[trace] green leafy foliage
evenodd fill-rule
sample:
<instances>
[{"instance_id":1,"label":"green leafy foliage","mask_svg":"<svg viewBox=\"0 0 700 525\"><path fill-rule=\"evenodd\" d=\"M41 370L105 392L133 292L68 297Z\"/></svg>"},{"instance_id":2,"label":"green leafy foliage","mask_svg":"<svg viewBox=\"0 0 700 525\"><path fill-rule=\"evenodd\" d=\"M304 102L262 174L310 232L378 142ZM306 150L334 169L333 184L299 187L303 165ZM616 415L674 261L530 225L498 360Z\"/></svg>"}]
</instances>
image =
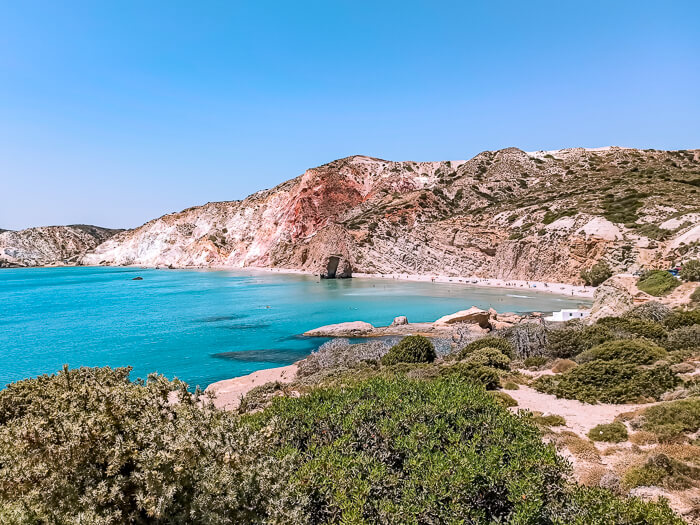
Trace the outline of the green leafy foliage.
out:
<instances>
[{"instance_id":1,"label":"green leafy foliage","mask_svg":"<svg viewBox=\"0 0 700 525\"><path fill-rule=\"evenodd\" d=\"M670 273L664 270L653 270L646 272L638 279L637 286L639 289L651 295L659 297L667 294L680 285L680 281Z\"/></svg>"},{"instance_id":2,"label":"green leafy foliage","mask_svg":"<svg viewBox=\"0 0 700 525\"><path fill-rule=\"evenodd\" d=\"M671 308L656 301L650 301L635 306L626 312L623 316L625 318L636 318L649 321L659 322L663 322L672 312Z\"/></svg>"},{"instance_id":3,"label":"green leafy foliage","mask_svg":"<svg viewBox=\"0 0 700 525\"><path fill-rule=\"evenodd\" d=\"M482 366L487 366L499 369L506 370L510 370L510 359L497 348L489 347L484 347L473 351L466 356L465 361L469 363L473 363Z\"/></svg>"},{"instance_id":4,"label":"green leafy foliage","mask_svg":"<svg viewBox=\"0 0 700 525\"><path fill-rule=\"evenodd\" d=\"M614 422L609 424L599 424L592 428L588 433L589 438L594 441L617 443L627 441L628 437L627 427L622 422Z\"/></svg>"},{"instance_id":5,"label":"green leafy foliage","mask_svg":"<svg viewBox=\"0 0 700 525\"><path fill-rule=\"evenodd\" d=\"M658 486L673 490L681 490L689 488L693 486L694 482L700 480L700 468L688 465L664 454L655 454L649 458L643 466L630 469L625 474L622 481L624 486L629 489L640 486Z\"/></svg>"},{"instance_id":6,"label":"green leafy foliage","mask_svg":"<svg viewBox=\"0 0 700 525\"><path fill-rule=\"evenodd\" d=\"M507 339L493 336L488 336L476 340L468 344L460 350L456 357L459 359L464 359L472 352L484 348L496 348L511 359L514 357L514 349L512 344Z\"/></svg>"},{"instance_id":7,"label":"green leafy foliage","mask_svg":"<svg viewBox=\"0 0 700 525\"><path fill-rule=\"evenodd\" d=\"M599 261L588 270L582 270L580 274L586 285L591 286L598 286L611 277L613 273L607 262L603 261Z\"/></svg>"},{"instance_id":8,"label":"green leafy foliage","mask_svg":"<svg viewBox=\"0 0 700 525\"><path fill-rule=\"evenodd\" d=\"M666 319L665 324L667 328L674 329L685 326L700 325L700 309L692 309L694 310L676 311Z\"/></svg>"},{"instance_id":9,"label":"green leafy foliage","mask_svg":"<svg viewBox=\"0 0 700 525\"><path fill-rule=\"evenodd\" d=\"M441 375L446 376L456 376L464 380L474 383L483 385L486 390L493 390L499 387L500 381L498 370L494 367L482 365L477 362L464 361L443 369Z\"/></svg>"},{"instance_id":10,"label":"green leafy foliage","mask_svg":"<svg viewBox=\"0 0 700 525\"><path fill-rule=\"evenodd\" d=\"M688 261L682 265L679 275L680 278L686 281L700 281L700 260L694 259Z\"/></svg>"},{"instance_id":11,"label":"green leafy foliage","mask_svg":"<svg viewBox=\"0 0 700 525\"><path fill-rule=\"evenodd\" d=\"M616 497L610 492L577 487L568 481L569 467L552 446L542 442L538 429L527 419L508 412L492 394L454 374L425 381L399 377L376 377L334 388L318 388L299 398L276 398L266 410L243 416L217 410L197 395L189 395L183 384L152 375L147 381L129 382L129 369L76 369L14 384L0 393L0 522L28 524L54 523L133 524L201 523L205 524L438 523L627 523L680 524L666 505ZM437 368L427 364L402 364L406 367Z\"/></svg>"},{"instance_id":12,"label":"green leafy foliage","mask_svg":"<svg viewBox=\"0 0 700 525\"><path fill-rule=\"evenodd\" d=\"M665 346L670 350L696 350L700 349L700 325L683 326L671 331L668 336L668 340Z\"/></svg>"},{"instance_id":13,"label":"green leafy foliage","mask_svg":"<svg viewBox=\"0 0 700 525\"><path fill-rule=\"evenodd\" d=\"M645 339L631 339L629 340L621 340L609 341L604 343L584 352L577 357L578 363L584 363L595 360L611 361L612 360L620 360L627 363L642 364L650 364L666 357L667 353L665 349Z\"/></svg>"},{"instance_id":14,"label":"green leafy foliage","mask_svg":"<svg viewBox=\"0 0 700 525\"><path fill-rule=\"evenodd\" d=\"M667 334L666 330L663 325L657 322L630 316L628 317L606 317L599 320L598 325L606 328L617 338L628 338L643 337L660 343L666 340Z\"/></svg>"},{"instance_id":15,"label":"green leafy foliage","mask_svg":"<svg viewBox=\"0 0 700 525\"><path fill-rule=\"evenodd\" d=\"M428 338L418 335L413 335L405 337L390 349L381 359L382 364L386 365L390 365L398 363L414 363L431 362L435 360L436 356L435 349L432 343Z\"/></svg>"},{"instance_id":16,"label":"green leafy foliage","mask_svg":"<svg viewBox=\"0 0 700 525\"><path fill-rule=\"evenodd\" d=\"M567 321L563 326L550 330L548 333L546 353L550 356L560 358L570 358L579 354L584 351L611 339L614 337L611 331L607 328L599 324L589 326L585 325L579 320Z\"/></svg>"},{"instance_id":17,"label":"green leafy foliage","mask_svg":"<svg viewBox=\"0 0 700 525\"><path fill-rule=\"evenodd\" d=\"M651 367L641 367L635 364L620 360L604 361L594 360L581 365L560 375L539 377L533 385L538 390L568 399L576 399L584 402L629 403L649 399L658 400L663 393L674 388L680 381L671 371L668 365L662 365Z\"/></svg>"},{"instance_id":18,"label":"green leafy foliage","mask_svg":"<svg viewBox=\"0 0 700 525\"><path fill-rule=\"evenodd\" d=\"M662 403L645 409L642 414L640 429L656 434L661 441L670 441L678 439L688 433L693 433L700 430L700 398L691 398Z\"/></svg>"}]
</instances>

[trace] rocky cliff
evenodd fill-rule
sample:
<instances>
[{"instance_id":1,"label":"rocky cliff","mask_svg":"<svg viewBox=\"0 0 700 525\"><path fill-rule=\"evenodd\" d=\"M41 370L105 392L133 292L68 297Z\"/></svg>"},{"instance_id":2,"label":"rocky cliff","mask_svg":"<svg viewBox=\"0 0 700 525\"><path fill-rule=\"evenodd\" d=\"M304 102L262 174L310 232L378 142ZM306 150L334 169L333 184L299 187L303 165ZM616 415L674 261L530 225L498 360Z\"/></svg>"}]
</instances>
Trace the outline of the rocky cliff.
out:
<instances>
[{"instance_id":1,"label":"rocky cliff","mask_svg":"<svg viewBox=\"0 0 700 525\"><path fill-rule=\"evenodd\" d=\"M467 161L425 162L394 162L361 156L348 157L306 171L303 175L240 201L210 203L161 217L138 228L115 235L82 258L84 264L136 265L181 267L196 266L265 267L292 268L327 274L335 266L343 272L432 274L579 282L579 272L604 258L616 272L633 271L640 267L661 267L698 254L700 235L700 150L678 151L639 150L612 147L590 150L579 148L528 153L515 148L484 152Z\"/></svg>"},{"instance_id":2,"label":"rocky cliff","mask_svg":"<svg viewBox=\"0 0 700 525\"><path fill-rule=\"evenodd\" d=\"M73 225L71 226L52 226L31 228L19 231L0 230L0 267L22 267L67 264L76 264L80 257L100 244L119 231L87 225Z\"/></svg>"}]
</instances>

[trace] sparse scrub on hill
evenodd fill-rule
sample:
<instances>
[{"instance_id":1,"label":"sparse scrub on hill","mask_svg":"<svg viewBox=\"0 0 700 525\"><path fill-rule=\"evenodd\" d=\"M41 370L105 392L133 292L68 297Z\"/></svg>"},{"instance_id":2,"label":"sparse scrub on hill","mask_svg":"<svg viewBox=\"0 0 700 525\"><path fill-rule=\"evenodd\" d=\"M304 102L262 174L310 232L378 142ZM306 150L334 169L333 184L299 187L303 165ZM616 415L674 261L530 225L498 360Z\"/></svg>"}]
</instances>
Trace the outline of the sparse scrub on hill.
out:
<instances>
[{"instance_id":1,"label":"sparse scrub on hill","mask_svg":"<svg viewBox=\"0 0 700 525\"><path fill-rule=\"evenodd\" d=\"M391 347L387 353L381 359L382 365L390 365L398 363L414 363L431 362L435 360L436 356L435 350L433 344L428 338L418 335L414 335L405 337L395 345Z\"/></svg>"},{"instance_id":2,"label":"sparse scrub on hill","mask_svg":"<svg viewBox=\"0 0 700 525\"><path fill-rule=\"evenodd\" d=\"M607 262L603 261L600 261L587 270L582 270L580 274L581 277L587 286L598 286L611 277L613 274L611 269Z\"/></svg>"},{"instance_id":3,"label":"sparse scrub on hill","mask_svg":"<svg viewBox=\"0 0 700 525\"><path fill-rule=\"evenodd\" d=\"M664 270L651 270L644 273L637 281L637 287L642 291L651 295L659 297L667 294L680 285L680 281L668 272Z\"/></svg>"},{"instance_id":4,"label":"sparse scrub on hill","mask_svg":"<svg viewBox=\"0 0 700 525\"><path fill-rule=\"evenodd\" d=\"M504 370L510 370L510 359L499 349L491 347L483 347L475 350L469 353L464 360L466 363L473 363L477 365L491 367Z\"/></svg>"},{"instance_id":5,"label":"sparse scrub on hill","mask_svg":"<svg viewBox=\"0 0 700 525\"><path fill-rule=\"evenodd\" d=\"M689 488L696 484L700 479L700 468L689 465L663 454L653 454L646 462L643 466L632 468L626 472L622 480L624 486L629 489L640 486L657 486L673 490L681 490Z\"/></svg>"},{"instance_id":6,"label":"sparse scrub on hill","mask_svg":"<svg viewBox=\"0 0 700 525\"><path fill-rule=\"evenodd\" d=\"M674 329L669 333L666 345L667 349L671 351L684 350L691 350L700 351L700 325L696 324L697 325L684 326Z\"/></svg>"},{"instance_id":7,"label":"sparse scrub on hill","mask_svg":"<svg viewBox=\"0 0 700 525\"><path fill-rule=\"evenodd\" d=\"M601 424L597 425L590 430L587 435L591 440L595 441L615 443L623 442L628 439L628 434L626 426L620 422L614 422L609 424Z\"/></svg>"},{"instance_id":8,"label":"sparse scrub on hill","mask_svg":"<svg viewBox=\"0 0 700 525\"><path fill-rule=\"evenodd\" d=\"M696 304L700 303L700 286L699 286L690 294L690 299L692 303Z\"/></svg>"},{"instance_id":9,"label":"sparse scrub on hill","mask_svg":"<svg viewBox=\"0 0 700 525\"><path fill-rule=\"evenodd\" d=\"M667 364L646 367L620 360L603 361L594 359L562 374L551 376L542 376L533 383L537 390L564 398L573 399L589 403L603 402L620 404L660 399L661 395L677 386L681 382L671 371Z\"/></svg>"}]
</instances>

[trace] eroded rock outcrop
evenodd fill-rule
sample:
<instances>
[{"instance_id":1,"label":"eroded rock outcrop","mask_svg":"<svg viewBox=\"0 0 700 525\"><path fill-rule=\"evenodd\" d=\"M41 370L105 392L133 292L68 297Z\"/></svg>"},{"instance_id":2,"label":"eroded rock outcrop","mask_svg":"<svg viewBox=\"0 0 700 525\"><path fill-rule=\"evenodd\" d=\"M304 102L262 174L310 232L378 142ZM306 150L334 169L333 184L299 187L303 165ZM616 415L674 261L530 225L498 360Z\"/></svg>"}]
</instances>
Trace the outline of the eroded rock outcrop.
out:
<instances>
[{"instance_id":1,"label":"eroded rock outcrop","mask_svg":"<svg viewBox=\"0 0 700 525\"><path fill-rule=\"evenodd\" d=\"M97 246L119 231L110 229L87 225L73 225L71 226L52 226L31 228L19 231L0 231L0 267L25 267L51 265L67 265L76 264L83 255Z\"/></svg>"},{"instance_id":2,"label":"eroded rock outcrop","mask_svg":"<svg viewBox=\"0 0 700 525\"><path fill-rule=\"evenodd\" d=\"M240 201L211 203L158 218L136 229L118 234L83 257L85 264L172 266L276 267L305 270L320 275L350 276L352 272L491 277L509 279L581 283L580 271L604 258L616 273L633 272L642 267L660 267L698 255L699 246L686 240L695 238L697 228L696 199L687 189L693 186L700 166L700 150L673 152L616 148L589 150L578 148L548 152L525 152L515 148L482 153L467 161L425 162L394 162L362 156L347 157L306 171L303 175ZM639 175L648 172L658 174L651 180Z\"/></svg>"}]
</instances>

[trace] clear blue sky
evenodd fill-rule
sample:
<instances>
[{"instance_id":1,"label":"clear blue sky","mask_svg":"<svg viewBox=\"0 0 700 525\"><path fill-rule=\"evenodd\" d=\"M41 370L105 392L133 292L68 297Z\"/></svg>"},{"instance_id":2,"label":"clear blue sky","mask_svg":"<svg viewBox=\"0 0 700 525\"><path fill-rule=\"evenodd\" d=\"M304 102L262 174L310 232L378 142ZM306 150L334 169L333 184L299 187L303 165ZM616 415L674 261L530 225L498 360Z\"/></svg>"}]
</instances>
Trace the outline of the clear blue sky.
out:
<instances>
[{"instance_id":1,"label":"clear blue sky","mask_svg":"<svg viewBox=\"0 0 700 525\"><path fill-rule=\"evenodd\" d=\"M469 158L480 151L515 146L527 150L614 145L676 149L700 147L700 1L508 2L495 0L479 2L325 0L321 1L60 1L0 1L0 227L13 229L46 224L89 223L113 227L133 227L159 215L209 201L237 199L302 173L304 169L356 153L396 160L441 160Z\"/></svg>"}]
</instances>

